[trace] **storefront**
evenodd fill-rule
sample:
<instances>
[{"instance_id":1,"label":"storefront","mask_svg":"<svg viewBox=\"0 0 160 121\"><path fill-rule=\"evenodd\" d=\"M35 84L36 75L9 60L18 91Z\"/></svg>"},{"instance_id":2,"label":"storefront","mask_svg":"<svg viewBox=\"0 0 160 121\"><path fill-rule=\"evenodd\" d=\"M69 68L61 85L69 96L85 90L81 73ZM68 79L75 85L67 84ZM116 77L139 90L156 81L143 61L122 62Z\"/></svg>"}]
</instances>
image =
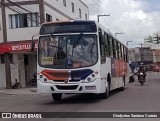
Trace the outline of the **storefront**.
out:
<instances>
[{"instance_id":1,"label":"storefront","mask_svg":"<svg viewBox=\"0 0 160 121\"><path fill-rule=\"evenodd\" d=\"M0 45L0 71L1 69L0 78L0 88L2 88L6 86L6 78L5 69L4 58L4 54L5 52L9 52L10 54L10 62L11 76L11 80L12 84L14 84L16 79L20 82L21 86L24 87L31 86L35 86L36 69L37 65L37 56L36 52L37 46L37 41L35 41L35 47L34 51L31 51L32 42L31 40L27 40L25 41L18 41L14 42L2 43Z\"/></svg>"}]
</instances>

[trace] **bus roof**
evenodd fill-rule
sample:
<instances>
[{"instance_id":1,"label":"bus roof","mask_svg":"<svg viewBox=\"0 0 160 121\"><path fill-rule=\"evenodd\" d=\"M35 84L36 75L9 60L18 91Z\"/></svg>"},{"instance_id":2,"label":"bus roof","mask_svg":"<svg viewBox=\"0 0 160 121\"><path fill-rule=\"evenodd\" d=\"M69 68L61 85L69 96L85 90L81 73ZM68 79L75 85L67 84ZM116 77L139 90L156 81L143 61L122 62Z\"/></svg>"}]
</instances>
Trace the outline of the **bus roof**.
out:
<instances>
[{"instance_id":1,"label":"bus roof","mask_svg":"<svg viewBox=\"0 0 160 121\"><path fill-rule=\"evenodd\" d=\"M83 22L96 23L94 20L68 20L66 21L60 21L50 22L46 22L41 25L49 24L58 23L63 23L76 22Z\"/></svg>"},{"instance_id":2,"label":"bus roof","mask_svg":"<svg viewBox=\"0 0 160 121\"><path fill-rule=\"evenodd\" d=\"M57 23L57 24L64 23L73 23L71 22L80 23L78 22L83 23L95 23L97 27L97 29L100 28L104 31L115 39L117 40L123 45L127 47L125 44L120 41L119 40L118 38L103 26L103 25L96 21L92 20L66 20L68 21L63 21L49 22L44 23L40 26L47 25Z\"/></svg>"}]
</instances>

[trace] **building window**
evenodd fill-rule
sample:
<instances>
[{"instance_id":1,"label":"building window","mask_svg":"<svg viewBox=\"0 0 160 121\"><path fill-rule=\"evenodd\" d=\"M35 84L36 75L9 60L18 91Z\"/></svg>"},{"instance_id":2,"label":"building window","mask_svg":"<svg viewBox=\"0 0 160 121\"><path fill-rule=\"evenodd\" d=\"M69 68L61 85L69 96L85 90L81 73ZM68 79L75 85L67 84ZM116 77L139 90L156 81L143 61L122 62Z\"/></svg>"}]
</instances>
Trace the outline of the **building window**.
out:
<instances>
[{"instance_id":1,"label":"building window","mask_svg":"<svg viewBox=\"0 0 160 121\"><path fill-rule=\"evenodd\" d=\"M4 54L0 55L0 57L1 63L5 63L5 61ZM11 54L9 54L9 57L10 63L13 63L13 55Z\"/></svg>"},{"instance_id":2,"label":"building window","mask_svg":"<svg viewBox=\"0 0 160 121\"><path fill-rule=\"evenodd\" d=\"M74 3L71 3L72 7L72 11L74 14Z\"/></svg>"},{"instance_id":3,"label":"building window","mask_svg":"<svg viewBox=\"0 0 160 121\"><path fill-rule=\"evenodd\" d=\"M63 4L66 8L66 0L63 0Z\"/></svg>"},{"instance_id":4,"label":"building window","mask_svg":"<svg viewBox=\"0 0 160 121\"><path fill-rule=\"evenodd\" d=\"M85 14L85 18L87 21L88 17L87 14Z\"/></svg>"},{"instance_id":5,"label":"building window","mask_svg":"<svg viewBox=\"0 0 160 121\"><path fill-rule=\"evenodd\" d=\"M31 27L35 27L39 26L39 20L38 13L29 13L25 14L15 14L9 15L9 27L10 29L14 28L18 28Z\"/></svg>"},{"instance_id":6,"label":"building window","mask_svg":"<svg viewBox=\"0 0 160 121\"><path fill-rule=\"evenodd\" d=\"M51 22L52 20L52 16L46 13L46 20L47 22Z\"/></svg>"},{"instance_id":7,"label":"building window","mask_svg":"<svg viewBox=\"0 0 160 121\"><path fill-rule=\"evenodd\" d=\"M81 19L81 9L79 9L79 16Z\"/></svg>"}]
</instances>

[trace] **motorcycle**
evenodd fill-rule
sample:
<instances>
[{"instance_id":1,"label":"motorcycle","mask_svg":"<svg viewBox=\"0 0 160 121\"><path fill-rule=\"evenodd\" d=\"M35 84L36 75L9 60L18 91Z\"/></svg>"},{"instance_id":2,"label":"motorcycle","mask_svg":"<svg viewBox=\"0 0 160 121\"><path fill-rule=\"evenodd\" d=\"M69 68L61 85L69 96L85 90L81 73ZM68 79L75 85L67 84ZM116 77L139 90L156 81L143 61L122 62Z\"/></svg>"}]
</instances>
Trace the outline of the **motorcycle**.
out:
<instances>
[{"instance_id":1,"label":"motorcycle","mask_svg":"<svg viewBox=\"0 0 160 121\"><path fill-rule=\"evenodd\" d=\"M139 74L139 80L138 80L141 85L142 86L145 81L144 74L145 73L141 72Z\"/></svg>"}]
</instances>

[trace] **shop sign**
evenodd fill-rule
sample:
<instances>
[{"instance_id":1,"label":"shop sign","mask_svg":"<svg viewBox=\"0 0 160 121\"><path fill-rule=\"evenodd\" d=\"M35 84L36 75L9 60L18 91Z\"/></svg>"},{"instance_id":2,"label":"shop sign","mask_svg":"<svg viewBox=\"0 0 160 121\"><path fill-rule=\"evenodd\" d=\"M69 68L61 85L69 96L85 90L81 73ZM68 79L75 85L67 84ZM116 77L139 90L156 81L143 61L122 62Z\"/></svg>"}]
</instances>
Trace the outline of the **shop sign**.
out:
<instances>
[{"instance_id":1,"label":"shop sign","mask_svg":"<svg viewBox=\"0 0 160 121\"><path fill-rule=\"evenodd\" d=\"M26 41L28 42L14 42L10 43L10 42L3 44L4 43L0 44L0 53L11 52L20 52L27 51L31 51L32 42L30 41ZM35 52L37 48L37 42L35 42Z\"/></svg>"}]
</instances>

